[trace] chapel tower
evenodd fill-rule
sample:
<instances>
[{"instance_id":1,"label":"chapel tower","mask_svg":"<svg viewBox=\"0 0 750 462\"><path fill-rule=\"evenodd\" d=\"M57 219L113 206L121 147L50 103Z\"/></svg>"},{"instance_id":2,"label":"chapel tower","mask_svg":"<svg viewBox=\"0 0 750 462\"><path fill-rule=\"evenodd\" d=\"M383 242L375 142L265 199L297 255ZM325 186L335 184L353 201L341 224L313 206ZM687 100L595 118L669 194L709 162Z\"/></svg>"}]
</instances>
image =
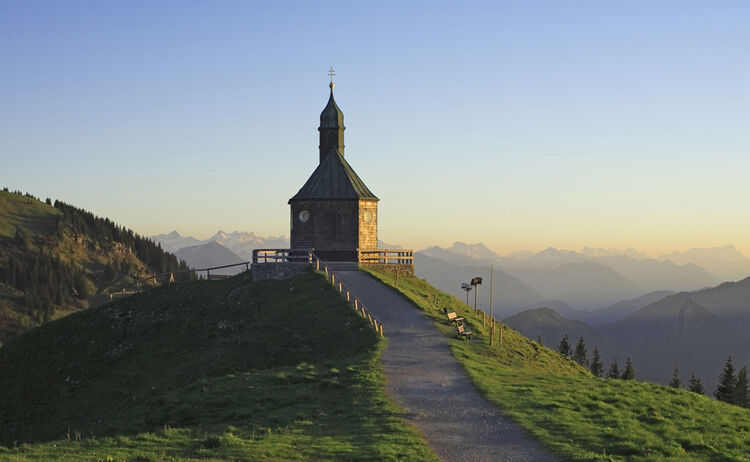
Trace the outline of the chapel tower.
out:
<instances>
[{"instance_id":1,"label":"chapel tower","mask_svg":"<svg viewBox=\"0 0 750 462\"><path fill-rule=\"evenodd\" d=\"M378 199L367 187L344 158L344 129L343 114L335 101L331 79L329 100L320 116L319 164L310 177L295 196L289 200L291 210L290 225L290 245L292 252L313 249L318 257L325 261L358 261L358 250L370 250L378 248L377 213Z\"/></svg>"}]
</instances>

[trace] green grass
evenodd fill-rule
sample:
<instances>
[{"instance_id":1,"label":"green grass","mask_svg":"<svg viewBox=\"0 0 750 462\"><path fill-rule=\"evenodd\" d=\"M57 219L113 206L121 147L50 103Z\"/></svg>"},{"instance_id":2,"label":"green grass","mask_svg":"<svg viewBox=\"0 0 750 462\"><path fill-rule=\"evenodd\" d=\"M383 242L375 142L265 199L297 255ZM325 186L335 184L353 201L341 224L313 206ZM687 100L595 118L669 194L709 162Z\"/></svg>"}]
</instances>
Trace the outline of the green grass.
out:
<instances>
[{"instance_id":1,"label":"green grass","mask_svg":"<svg viewBox=\"0 0 750 462\"><path fill-rule=\"evenodd\" d=\"M488 340L488 329L482 327L482 319L474 316L473 310L454 297L438 291L422 280L411 277L400 277L398 287L393 273L381 271L368 271L374 276L402 293L427 314L445 334L451 336L450 347L473 381L487 398L534 435L553 452L570 460L635 461L750 461L750 411L683 390L679 390L644 382L615 380L596 378L572 361L503 325L503 344L490 347ZM470 321L478 341L468 342L457 339L441 312L445 305ZM437 307L432 303L437 292Z\"/></svg>"},{"instance_id":2,"label":"green grass","mask_svg":"<svg viewBox=\"0 0 750 462\"><path fill-rule=\"evenodd\" d=\"M53 207L33 198L6 191L0 191L0 237L11 238L15 237L16 229L20 228L31 236L46 236L54 233L56 228L56 220L60 212Z\"/></svg>"},{"instance_id":3,"label":"green grass","mask_svg":"<svg viewBox=\"0 0 750 462\"><path fill-rule=\"evenodd\" d=\"M0 460L435 460L435 456L413 427L406 424L384 392L384 378L378 362L384 343L320 275L309 274L287 281L253 282L244 274L225 281L200 281L156 289L89 310L75 313L32 330L0 347Z\"/></svg>"},{"instance_id":4,"label":"green grass","mask_svg":"<svg viewBox=\"0 0 750 462\"><path fill-rule=\"evenodd\" d=\"M110 241L97 241L85 235L76 235L66 228L59 236L57 230L57 221L61 214L59 210L32 197L0 190L0 271L4 270L6 255L21 255L32 256L41 252L48 253L66 263L83 270L86 276L85 283L92 295L85 299L68 300L61 305L53 305L50 316L42 316L40 309L30 313L27 308L23 293L0 283L0 344L50 319L56 319L71 312L101 305L109 300L109 289L122 287L132 281L131 276L122 272L113 280L107 280L103 277L105 265L113 261L129 264L133 274L142 277L153 274L136 256L121 245ZM28 247L24 248L15 244L17 230L23 231L27 238Z\"/></svg>"}]
</instances>

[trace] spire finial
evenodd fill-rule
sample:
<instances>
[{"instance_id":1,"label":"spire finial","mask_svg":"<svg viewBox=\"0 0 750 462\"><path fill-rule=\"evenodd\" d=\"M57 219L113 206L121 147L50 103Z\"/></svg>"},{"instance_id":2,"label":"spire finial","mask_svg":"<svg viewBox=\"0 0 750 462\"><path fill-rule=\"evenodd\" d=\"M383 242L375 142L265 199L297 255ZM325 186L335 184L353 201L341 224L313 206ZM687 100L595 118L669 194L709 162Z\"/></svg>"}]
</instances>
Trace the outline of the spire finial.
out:
<instances>
[{"instance_id":1,"label":"spire finial","mask_svg":"<svg viewBox=\"0 0 750 462\"><path fill-rule=\"evenodd\" d=\"M329 87L331 90L334 88L333 78L335 75L334 69L331 67L329 68L328 74L330 78L330 82Z\"/></svg>"}]
</instances>

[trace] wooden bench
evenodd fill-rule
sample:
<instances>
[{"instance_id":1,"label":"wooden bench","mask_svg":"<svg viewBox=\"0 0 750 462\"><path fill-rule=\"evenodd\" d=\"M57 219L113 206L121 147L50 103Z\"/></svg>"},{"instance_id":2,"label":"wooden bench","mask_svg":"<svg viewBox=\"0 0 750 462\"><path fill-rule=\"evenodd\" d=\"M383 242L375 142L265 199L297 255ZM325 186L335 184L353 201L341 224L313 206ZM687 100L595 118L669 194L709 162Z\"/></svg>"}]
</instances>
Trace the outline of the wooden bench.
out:
<instances>
[{"instance_id":1,"label":"wooden bench","mask_svg":"<svg viewBox=\"0 0 750 462\"><path fill-rule=\"evenodd\" d=\"M454 323L458 324L464 321L465 320L463 317L459 317L456 312L447 312L446 315L450 323Z\"/></svg>"},{"instance_id":2,"label":"wooden bench","mask_svg":"<svg viewBox=\"0 0 750 462\"><path fill-rule=\"evenodd\" d=\"M467 340L471 340L472 332L465 329L465 327L462 323L458 323L456 327L457 333L458 336Z\"/></svg>"}]
</instances>

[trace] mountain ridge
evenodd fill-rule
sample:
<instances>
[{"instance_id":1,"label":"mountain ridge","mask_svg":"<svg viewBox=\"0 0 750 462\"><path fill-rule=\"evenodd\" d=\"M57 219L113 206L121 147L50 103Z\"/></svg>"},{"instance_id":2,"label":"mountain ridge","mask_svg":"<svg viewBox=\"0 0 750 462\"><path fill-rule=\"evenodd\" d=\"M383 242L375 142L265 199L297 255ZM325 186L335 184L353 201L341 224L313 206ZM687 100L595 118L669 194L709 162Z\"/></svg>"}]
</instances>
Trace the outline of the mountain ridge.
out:
<instances>
[{"instance_id":1,"label":"mountain ridge","mask_svg":"<svg viewBox=\"0 0 750 462\"><path fill-rule=\"evenodd\" d=\"M0 297L0 344L31 328L79 310L84 310L108 301L112 290L160 272L171 271L187 271L187 265L151 241L111 221L66 203L47 199L46 203L31 195L0 190ZM188 277L188 273L179 273L177 278Z\"/></svg>"},{"instance_id":2,"label":"mountain ridge","mask_svg":"<svg viewBox=\"0 0 750 462\"><path fill-rule=\"evenodd\" d=\"M289 248L289 239L285 236L271 236L263 237L252 232L242 231L235 231L228 233L220 229L208 239L200 240L191 236L183 237L176 230L166 234L158 234L151 237L155 241L161 243L165 249L174 249L172 251L177 252L184 247L190 247L207 244L213 241L219 242L225 247L246 261L251 261L253 250L259 248Z\"/></svg>"}]
</instances>

